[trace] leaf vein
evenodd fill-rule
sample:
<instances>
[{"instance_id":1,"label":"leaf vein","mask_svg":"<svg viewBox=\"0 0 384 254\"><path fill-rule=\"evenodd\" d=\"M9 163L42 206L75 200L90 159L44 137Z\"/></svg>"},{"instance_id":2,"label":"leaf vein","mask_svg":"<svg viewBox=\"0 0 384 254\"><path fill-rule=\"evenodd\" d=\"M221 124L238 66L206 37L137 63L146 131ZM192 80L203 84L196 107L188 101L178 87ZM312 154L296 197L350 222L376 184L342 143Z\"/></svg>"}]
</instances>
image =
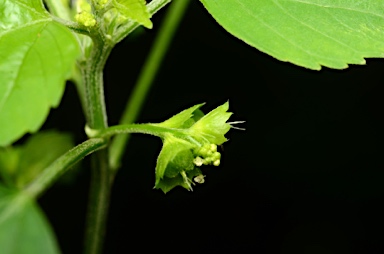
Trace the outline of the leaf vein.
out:
<instances>
[{"instance_id":1,"label":"leaf vein","mask_svg":"<svg viewBox=\"0 0 384 254\"><path fill-rule=\"evenodd\" d=\"M28 10L34 13L44 17L46 15L44 15L40 12L39 12L34 8L30 8L32 7L18 0L14 0L15 2L21 6L22 6Z\"/></svg>"},{"instance_id":2,"label":"leaf vein","mask_svg":"<svg viewBox=\"0 0 384 254\"><path fill-rule=\"evenodd\" d=\"M49 19L43 19L39 20L26 23L28 24L18 26L18 27L13 28L5 31L1 33L0 34L0 38L5 35L19 30L24 28L28 27L41 23L47 22L51 22L53 20Z\"/></svg>"},{"instance_id":3,"label":"leaf vein","mask_svg":"<svg viewBox=\"0 0 384 254\"><path fill-rule=\"evenodd\" d=\"M296 17L286 11L278 2L278 0L275 0L272 2L288 16L290 17L300 24L321 35L331 40L332 40L341 45L349 48L353 51L357 53L362 53L360 52L348 45L332 37L317 29L307 24L301 20L296 18Z\"/></svg>"},{"instance_id":4,"label":"leaf vein","mask_svg":"<svg viewBox=\"0 0 384 254\"><path fill-rule=\"evenodd\" d=\"M18 69L15 72L15 78L11 84L10 87L5 94L1 102L0 103L0 111L2 107L14 90L14 88L20 76L19 74L21 70L25 63L25 60L31 51L38 38L38 36L36 36L35 39L31 44L25 54L24 54ZM46 26L46 25L42 27L40 31L42 31Z\"/></svg>"},{"instance_id":5,"label":"leaf vein","mask_svg":"<svg viewBox=\"0 0 384 254\"><path fill-rule=\"evenodd\" d=\"M295 43L284 36L273 27L270 26L261 19L253 14L254 13L250 12L242 2L238 0L236 0L237 3L243 7L244 12L248 13L249 15L253 17L257 20L263 25L272 31L280 37L286 41L293 46L297 48L310 56L313 56L325 59L334 60L334 59L318 55L308 51L296 44Z\"/></svg>"}]
</instances>

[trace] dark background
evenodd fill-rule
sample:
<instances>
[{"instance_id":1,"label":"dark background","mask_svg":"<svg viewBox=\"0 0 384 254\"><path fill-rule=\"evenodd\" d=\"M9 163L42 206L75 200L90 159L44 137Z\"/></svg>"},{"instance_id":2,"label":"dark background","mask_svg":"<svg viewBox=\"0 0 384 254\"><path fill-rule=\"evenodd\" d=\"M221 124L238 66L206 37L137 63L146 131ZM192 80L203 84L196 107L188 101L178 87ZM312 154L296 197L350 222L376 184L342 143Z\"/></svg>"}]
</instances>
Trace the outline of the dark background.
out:
<instances>
[{"instance_id":1,"label":"dark background","mask_svg":"<svg viewBox=\"0 0 384 254\"><path fill-rule=\"evenodd\" d=\"M289 253L304 254L384 253L384 209L381 205L384 201L383 143L384 139L384 88L384 62L380 60L367 60L367 66L352 66L348 69L339 71L325 68L320 71L312 71L275 60L231 36L213 20L198 1L193 1L182 23L148 97L138 122L159 122L186 108L198 103L207 102L203 109L206 113L229 99L232 121L245 120L246 131L231 130L227 135L230 140L224 146L223 158L220 167L202 168L207 177L205 184L196 187L192 193L178 187L166 195L154 188L156 158L161 148L161 140L149 136L137 135L132 138L113 189L106 240L105 253ZM77 178L72 185L56 184L40 201L57 234L63 253L81 253L89 173L89 161L85 160L77 170ZM164 15L163 9L154 19L155 29L143 31L117 45L107 64L105 72L106 99L110 125L116 124ZM60 108L52 111L44 128L52 128L73 132L77 143L85 139L83 132L85 123L73 85L69 83Z\"/></svg>"}]
</instances>

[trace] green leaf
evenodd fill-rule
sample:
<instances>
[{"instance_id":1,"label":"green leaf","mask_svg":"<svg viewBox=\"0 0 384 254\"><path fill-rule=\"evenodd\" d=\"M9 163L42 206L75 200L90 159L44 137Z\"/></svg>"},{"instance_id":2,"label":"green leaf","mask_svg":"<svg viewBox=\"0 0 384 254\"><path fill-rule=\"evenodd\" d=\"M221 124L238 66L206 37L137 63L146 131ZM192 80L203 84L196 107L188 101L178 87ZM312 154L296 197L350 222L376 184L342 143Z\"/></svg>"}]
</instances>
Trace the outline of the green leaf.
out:
<instances>
[{"instance_id":1,"label":"green leaf","mask_svg":"<svg viewBox=\"0 0 384 254\"><path fill-rule=\"evenodd\" d=\"M80 53L78 44L72 33L66 28L52 20L40 1L32 0L0 0L0 121L1 125L0 134L0 146L4 146L13 142L28 132L34 132L40 128L47 116L51 107L56 107L60 102L65 86L65 81L69 76Z\"/></svg>"},{"instance_id":2,"label":"green leaf","mask_svg":"<svg viewBox=\"0 0 384 254\"><path fill-rule=\"evenodd\" d=\"M349 0L223 0L201 0L205 7L217 21L230 33L254 47L282 61L287 61L307 68L319 70L323 66L339 69L347 68L349 64L365 64L364 58L373 57L384 57L384 1L378 0L353 1Z\"/></svg>"},{"instance_id":3,"label":"green leaf","mask_svg":"<svg viewBox=\"0 0 384 254\"><path fill-rule=\"evenodd\" d=\"M129 19L131 19L150 29L153 26L151 21L150 18L151 17L147 9L146 3L145 0L113 0L113 4L116 9L124 16Z\"/></svg>"},{"instance_id":4,"label":"green leaf","mask_svg":"<svg viewBox=\"0 0 384 254\"><path fill-rule=\"evenodd\" d=\"M33 180L47 167L55 160L73 147L74 145L71 135L54 131L44 131L31 136L25 143L25 144L12 147L0 148L0 174L7 183L19 188L22 188Z\"/></svg>"},{"instance_id":5,"label":"green leaf","mask_svg":"<svg viewBox=\"0 0 384 254\"><path fill-rule=\"evenodd\" d=\"M38 253L51 254L56 254L60 253L59 249L52 230L47 220L42 212L33 200L28 196L22 193L15 192L0 185L0 239L1 253L24 254Z\"/></svg>"}]
</instances>

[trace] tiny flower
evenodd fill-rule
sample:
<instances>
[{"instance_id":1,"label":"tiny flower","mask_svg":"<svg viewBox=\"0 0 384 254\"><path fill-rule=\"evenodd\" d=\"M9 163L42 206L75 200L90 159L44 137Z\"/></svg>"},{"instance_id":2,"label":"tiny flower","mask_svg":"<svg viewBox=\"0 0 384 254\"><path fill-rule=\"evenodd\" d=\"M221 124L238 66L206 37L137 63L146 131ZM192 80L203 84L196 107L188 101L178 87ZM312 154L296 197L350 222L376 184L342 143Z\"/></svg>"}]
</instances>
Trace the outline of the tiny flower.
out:
<instances>
[{"instance_id":1,"label":"tiny flower","mask_svg":"<svg viewBox=\"0 0 384 254\"><path fill-rule=\"evenodd\" d=\"M205 178L204 180L205 176L203 175L199 175L195 177L194 180L195 182L201 184L205 182Z\"/></svg>"}]
</instances>

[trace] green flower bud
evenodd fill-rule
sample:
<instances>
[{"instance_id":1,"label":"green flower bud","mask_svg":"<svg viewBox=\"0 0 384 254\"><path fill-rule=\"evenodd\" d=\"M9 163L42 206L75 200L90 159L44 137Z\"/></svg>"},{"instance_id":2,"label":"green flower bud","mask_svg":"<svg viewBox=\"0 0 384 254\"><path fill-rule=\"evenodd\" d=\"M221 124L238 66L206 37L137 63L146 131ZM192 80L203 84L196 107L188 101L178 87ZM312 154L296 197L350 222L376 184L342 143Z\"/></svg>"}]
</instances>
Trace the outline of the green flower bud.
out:
<instances>
[{"instance_id":1,"label":"green flower bud","mask_svg":"<svg viewBox=\"0 0 384 254\"><path fill-rule=\"evenodd\" d=\"M87 27L92 27L96 25L96 21L94 17L91 12L91 7L89 3L85 0L78 0L76 4L76 9L77 13L75 17L75 20L79 23Z\"/></svg>"},{"instance_id":2,"label":"green flower bud","mask_svg":"<svg viewBox=\"0 0 384 254\"><path fill-rule=\"evenodd\" d=\"M76 14L75 19L78 22L83 25L87 27L92 27L96 25L96 21L94 17L91 13L87 12L83 12Z\"/></svg>"}]
</instances>

